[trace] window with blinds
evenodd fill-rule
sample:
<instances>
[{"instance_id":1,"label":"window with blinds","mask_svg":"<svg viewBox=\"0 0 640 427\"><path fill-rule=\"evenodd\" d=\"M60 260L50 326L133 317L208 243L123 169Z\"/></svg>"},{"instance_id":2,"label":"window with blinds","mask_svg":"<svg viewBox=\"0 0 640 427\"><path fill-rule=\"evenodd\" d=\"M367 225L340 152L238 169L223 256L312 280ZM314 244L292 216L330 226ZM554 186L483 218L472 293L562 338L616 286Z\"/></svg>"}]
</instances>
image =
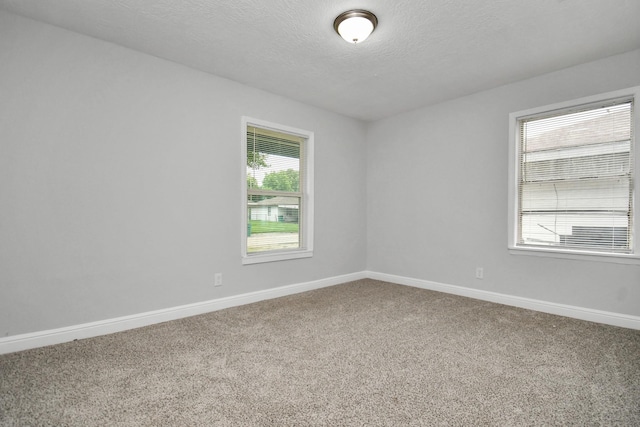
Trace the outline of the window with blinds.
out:
<instances>
[{"instance_id":1,"label":"window with blinds","mask_svg":"<svg viewBox=\"0 0 640 427\"><path fill-rule=\"evenodd\" d=\"M634 142L633 134L634 102L632 96L517 118L517 200L516 247L551 248L580 252L627 254L634 253Z\"/></svg>"},{"instance_id":2,"label":"window with blinds","mask_svg":"<svg viewBox=\"0 0 640 427\"><path fill-rule=\"evenodd\" d=\"M312 134L308 132L259 121L246 119L243 123L244 154L246 158L244 182L245 203L243 207L245 218L243 229L243 262L247 263L271 261L309 256L312 247L311 192L310 150L312 146Z\"/></svg>"}]
</instances>

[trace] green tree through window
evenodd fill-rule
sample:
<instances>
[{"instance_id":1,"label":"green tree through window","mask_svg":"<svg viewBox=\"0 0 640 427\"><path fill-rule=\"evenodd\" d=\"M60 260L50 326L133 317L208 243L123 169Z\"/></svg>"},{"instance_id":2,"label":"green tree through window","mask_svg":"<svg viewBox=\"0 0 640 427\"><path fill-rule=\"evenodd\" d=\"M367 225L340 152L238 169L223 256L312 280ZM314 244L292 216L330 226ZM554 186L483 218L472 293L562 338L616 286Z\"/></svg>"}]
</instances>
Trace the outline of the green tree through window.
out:
<instances>
[{"instance_id":1,"label":"green tree through window","mask_svg":"<svg viewBox=\"0 0 640 427\"><path fill-rule=\"evenodd\" d=\"M280 191L299 192L299 172L293 169L289 169L284 171L272 172L266 175L263 181L262 189L267 189Z\"/></svg>"}]
</instances>

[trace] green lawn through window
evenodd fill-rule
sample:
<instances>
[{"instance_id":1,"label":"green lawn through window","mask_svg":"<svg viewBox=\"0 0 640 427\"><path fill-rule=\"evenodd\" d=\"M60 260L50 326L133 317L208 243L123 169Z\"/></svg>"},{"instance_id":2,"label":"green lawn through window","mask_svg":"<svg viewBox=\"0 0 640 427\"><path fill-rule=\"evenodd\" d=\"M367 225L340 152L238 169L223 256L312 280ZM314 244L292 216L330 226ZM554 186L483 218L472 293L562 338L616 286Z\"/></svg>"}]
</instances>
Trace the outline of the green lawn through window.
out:
<instances>
[{"instance_id":1,"label":"green lawn through window","mask_svg":"<svg viewBox=\"0 0 640 427\"><path fill-rule=\"evenodd\" d=\"M268 221L250 220L250 234L267 233L299 233L299 224L295 223Z\"/></svg>"}]
</instances>

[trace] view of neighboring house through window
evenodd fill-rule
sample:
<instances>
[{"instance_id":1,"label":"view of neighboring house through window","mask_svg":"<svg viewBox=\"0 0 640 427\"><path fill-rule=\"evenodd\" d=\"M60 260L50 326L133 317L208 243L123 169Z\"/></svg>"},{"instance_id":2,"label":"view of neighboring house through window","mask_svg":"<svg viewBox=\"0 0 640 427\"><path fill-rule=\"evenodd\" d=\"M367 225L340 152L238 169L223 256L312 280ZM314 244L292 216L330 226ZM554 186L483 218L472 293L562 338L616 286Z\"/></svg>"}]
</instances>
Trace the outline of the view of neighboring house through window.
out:
<instances>
[{"instance_id":1,"label":"view of neighboring house through window","mask_svg":"<svg viewBox=\"0 0 640 427\"><path fill-rule=\"evenodd\" d=\"M634 174L635 154L633 140L634 101L628 96L575 107L538 113L516 119L517 144L516 173L515 246L522 248L542 248L587 253L634 254Z\"/></svg>"},{"instance_id":2,"label":"view of neighboring house through window","mask_svg":"<svg viewBox=\"0 0 640 427\"><path fill-rule=\"evenodd\" d=\"M243 253L246 263L287 259L310 255L312 241L310 207L311 209L311 194L309 163L310 133L247 119L243 126L246 138L246 233L244 237ZM258 255L270 255L267 259Z\"/></svg>"}]
</instances>

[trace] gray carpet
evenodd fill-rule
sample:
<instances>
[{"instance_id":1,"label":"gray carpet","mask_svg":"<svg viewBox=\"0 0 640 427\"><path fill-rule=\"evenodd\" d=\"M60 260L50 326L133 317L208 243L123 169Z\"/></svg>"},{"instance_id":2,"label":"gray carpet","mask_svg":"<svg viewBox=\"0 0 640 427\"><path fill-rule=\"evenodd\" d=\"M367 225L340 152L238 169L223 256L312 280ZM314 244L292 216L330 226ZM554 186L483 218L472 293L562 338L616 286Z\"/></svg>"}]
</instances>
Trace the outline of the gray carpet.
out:
<instances>
[{"instance_id":1,"label":"gray carpet","mask_svg":"<svg viewBox=\"0 0 640 427\"><path fill-rule=\"evenodd\" d=\"M146 426L169 425L256 426L290 426L521 425L640 425L640 331L602 325L372 280L360 281L106 336L0 356L0 425L71 425Z\"/></svg>"}]
</instances>

